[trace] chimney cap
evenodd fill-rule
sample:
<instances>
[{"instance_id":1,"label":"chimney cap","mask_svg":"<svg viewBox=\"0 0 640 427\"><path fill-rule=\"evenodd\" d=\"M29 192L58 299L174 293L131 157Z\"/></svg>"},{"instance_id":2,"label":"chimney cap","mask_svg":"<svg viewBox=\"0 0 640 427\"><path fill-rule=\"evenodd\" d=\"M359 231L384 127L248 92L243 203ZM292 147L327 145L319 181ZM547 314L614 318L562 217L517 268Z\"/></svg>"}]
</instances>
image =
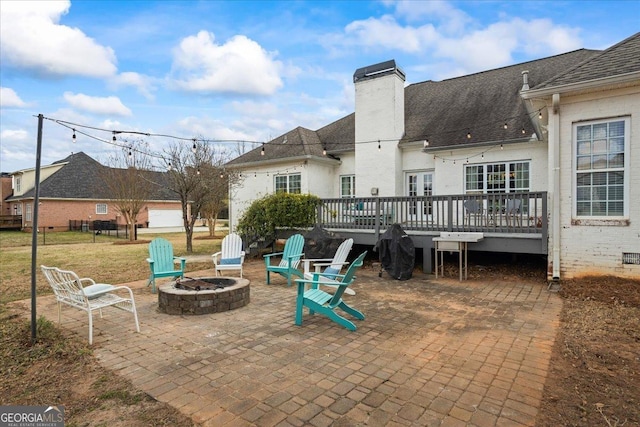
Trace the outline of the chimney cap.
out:
<instances>
[{"instance_id":1,"label":"chimney cap","mask_svg":"<svg viewBox=\"0 0 640 427\"><path fill-rule=\"evenodd\" d=\"M398 74L403 81L406 79L405 74L396 64L395 60L389 60L384 62L360 68L355 71L353 78L354 83L358 81L366 79L370 79L394 73Z\"/></svg>"}]
</instances>

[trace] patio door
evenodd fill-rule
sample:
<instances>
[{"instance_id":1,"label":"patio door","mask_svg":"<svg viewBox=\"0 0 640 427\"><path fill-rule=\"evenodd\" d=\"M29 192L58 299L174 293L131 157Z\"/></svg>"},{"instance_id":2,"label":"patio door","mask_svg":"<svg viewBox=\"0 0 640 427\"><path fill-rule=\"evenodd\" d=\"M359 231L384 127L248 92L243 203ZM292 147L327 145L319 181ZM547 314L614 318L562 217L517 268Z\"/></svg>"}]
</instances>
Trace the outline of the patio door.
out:
<instances>
[{"instance_id":1,"label":"patio door","mask_svg":"<svg viewBox=\"0 0 640 427\"><path fill-rule=\"evenodd\" d=\"M407 196L411 197L430 196L433 194L433 172L422 171L420 172L408 172L406 175L406 182ZM409 219L412 221L432 221L433 217L433 207L432 202L425 202L422 200L416 200L409 203Z\"/></svg>"}]
</instances>

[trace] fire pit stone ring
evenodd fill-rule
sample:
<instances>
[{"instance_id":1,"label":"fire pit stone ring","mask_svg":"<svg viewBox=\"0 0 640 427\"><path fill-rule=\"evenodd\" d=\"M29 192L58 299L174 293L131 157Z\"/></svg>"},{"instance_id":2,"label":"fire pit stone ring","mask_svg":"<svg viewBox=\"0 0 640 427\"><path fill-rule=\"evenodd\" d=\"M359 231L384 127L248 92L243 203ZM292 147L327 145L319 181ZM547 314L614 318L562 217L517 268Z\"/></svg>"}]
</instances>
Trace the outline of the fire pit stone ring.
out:
<instances>
[{"instance_id":1,"label":"fire pit stone ring","mask_svg":"<svg viewBox=\"0 0 640 427\"><path fill-rule=\"evenodd\" d=\"M218 277L192 278L186 278L169 282L158 287L158 310L162 313L173 315L197 315L223 312L246 306L250 301L250 280L242 278Z\"/></svg>"}]
</instances>

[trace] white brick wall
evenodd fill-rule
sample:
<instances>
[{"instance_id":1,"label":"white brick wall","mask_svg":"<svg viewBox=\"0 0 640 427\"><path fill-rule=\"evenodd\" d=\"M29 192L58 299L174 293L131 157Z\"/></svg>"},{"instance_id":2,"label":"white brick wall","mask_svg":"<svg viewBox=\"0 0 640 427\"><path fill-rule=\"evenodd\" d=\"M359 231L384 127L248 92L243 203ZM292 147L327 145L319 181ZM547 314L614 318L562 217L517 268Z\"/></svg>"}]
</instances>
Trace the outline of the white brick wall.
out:
<instances>
[{"instance_id":1,"label":"white brick wall","mask_svg":"<svg viewBox=\"0 0 640 427\"><path fill-rule=\"evenodd\" d=\"M561 207L560 216L561 223L560 240L560 267L561 277L568 278L589 275L613 275L640 278L640 266L622 264L622 252L640 252L640 90L636 88L607 92L605 97L584 96L570 98L566 97L560 99L560 175L561 179L560 192ZM608 119L617 117L630 117L630 127L627 131L630 136L630 150L625 153L629 162L629 198L624 202L629 203L629 214L625 221L613 222L607 225L595 224L590 225L578 224L574 221L573 199L575 193L573 181L574 168L573 124L580 121Z\"/></svg>"}]
</instances>

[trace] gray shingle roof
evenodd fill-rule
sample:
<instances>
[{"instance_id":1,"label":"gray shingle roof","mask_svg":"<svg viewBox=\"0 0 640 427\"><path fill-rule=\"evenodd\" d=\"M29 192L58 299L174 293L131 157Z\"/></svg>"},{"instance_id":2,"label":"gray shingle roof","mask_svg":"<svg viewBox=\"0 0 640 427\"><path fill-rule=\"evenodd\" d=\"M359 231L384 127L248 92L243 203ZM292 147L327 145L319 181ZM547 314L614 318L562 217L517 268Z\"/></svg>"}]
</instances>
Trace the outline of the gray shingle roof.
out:
<instances>
[{"instance_id":1,"label":"gray shingle roof","mask_svg":"<svg viewBox=\"0 0 640 427\"><path fill-rule=\"evenodd\" d=\"M430 147L441 148L529 138L534 132L533 120L538 118L530 116L520 95L523 83L522 71L528 71L528 83L531 89L629 72L638 71L640 60L640 33L604 51L582 49L567 53L442 81L427 81L410 85L405 88L405 134L399 145L404 145L429 138ZM265 154L261 155L261 146L231 161L227 165L236 166L302 156L321 156L324 147L330 155L355 149L355 114L352 113L315 131L299 127L265 144ZM466 139L467 132L471 132L472 139ZM286 135L287 143L281 144Z\"/></svg>"},{"instance_id":2,"label":"gray shingle roof","mask_svg":"<svg viewBox=\"0 0 640 427\"><path fill-rule=\"evenodd\" d=\"M40 198L83 199L106 200L110 198L108 189L104 182L104 175L100 172L106 167L84 153L75 153L64 159L54 162L53 164L66 163L62 168L40 183ZM151 200L168 200L172 201L179 200L178 196L168 189L166 173L149 171L147 180L153 188ZM32 198L35 194L34 188L18 198Z\"/></svg>"},{"instance_id":3,"label":"gray shingle roof","mask_svg":"<svg viewBox=\"0 0 640 427\"><path fill-rule=\"evenodd\" d=\"M567 71L548 80L540 84L536 89L540 89L590 81L607 77L611 77L629 73L640 72L640 32L639 32L594 56L573 67Z\"/></svg>"}]
</instances>

